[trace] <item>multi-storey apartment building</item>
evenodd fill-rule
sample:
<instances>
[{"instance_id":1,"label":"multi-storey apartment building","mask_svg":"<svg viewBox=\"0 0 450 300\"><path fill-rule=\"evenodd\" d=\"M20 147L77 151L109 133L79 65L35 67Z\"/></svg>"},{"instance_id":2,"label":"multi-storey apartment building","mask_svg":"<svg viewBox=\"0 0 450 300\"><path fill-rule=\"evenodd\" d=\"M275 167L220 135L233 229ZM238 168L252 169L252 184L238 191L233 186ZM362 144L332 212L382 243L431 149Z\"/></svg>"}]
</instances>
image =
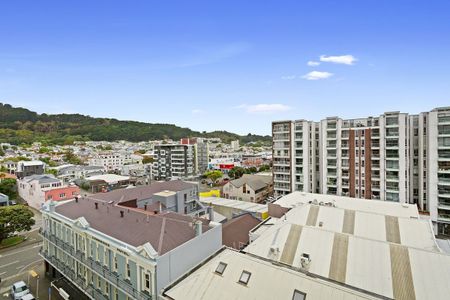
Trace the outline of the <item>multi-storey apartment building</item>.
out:
<instances>
[{"instance_id":1,"label":"multi-storey apartment building","mask_svg":"<svg viewBox=\"0 0 450 300\"><path fill-rule=\"evenodd\" d=\"M92 299L100 300L107 299L119 300L132 299L156 299L160 290L220 248L222 243L222 233L220 224L194 218L171 212L154 214L153 212L124 207L116 204L115 202L96 199L83 198L57 205L53 202L43 209L43 226L41 233L44 239L41 254L45 261L46 272L56 277L62 276Z\"/></svg>"},{"instance_id":2,"label":"multi-storey apartment building","mask_svg":"<svg viewBox=\"0 0 450 300\"><path fill-rule=\"evenodd\" d=\"M103 167L105 171L117 171L121 169L125 162L127 158L123 155L119 153L112 151L105 151L96 154L89 159L88 162L89 166L99 166Z\"/></svg>"},{"instance_id":3,"label":"multi-storey apartment building","mask_svg":"<svg viewBox=\"0 0 450 300\"><path fill-rule=\"evenodd\" d=\"M195 147L195 154L196 164L198 171L198 172L202 173L204 172L208 169L209 157L209 145L207 141L203 138L183 138L180 140L180 144L189 145L194 145Z\"/></svg>"},{"instance_id":4,"label":"multi-storey apartment building","mask_svg":"<svg viewBox=\"0 0 450 300\"><path fill-rule=\"evenodd\" d=\"M190 144L162 144L160 145L155 145L154 152L154 157L155 161L152 170L154 179L159 180L169 180L173 178L185 178L193 176L197 173L197 168L195 156L195 146Z\"/></svg>"},{"instance_id":5,"label":"multi-storey apartment building","mask_svg":"<svg viewBox=\"0 0 450 300\"><path fill-rule=\"evenodd\" d=\"M277 121L272 123L273 147L273 169L275 194L282 195L295 191L314 192L326 194L409 203L416 203L421 211L429 213L439 233L450 233L450 205L450 108L446 107L415 115L398 112L387 112L379 116L346 120L338 117L332 117L316 122L302 120L292 121Z\"/></svg>"}]
</instances>

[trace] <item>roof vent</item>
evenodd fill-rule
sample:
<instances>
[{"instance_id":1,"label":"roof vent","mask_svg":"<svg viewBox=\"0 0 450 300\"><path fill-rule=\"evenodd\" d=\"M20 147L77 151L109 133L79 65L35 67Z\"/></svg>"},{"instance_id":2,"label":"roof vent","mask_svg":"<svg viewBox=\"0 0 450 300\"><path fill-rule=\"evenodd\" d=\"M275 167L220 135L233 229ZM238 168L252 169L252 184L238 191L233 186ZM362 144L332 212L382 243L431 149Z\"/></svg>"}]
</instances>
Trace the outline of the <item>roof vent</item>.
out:
<instances>
[{"instance_id":1,"label":"roof vent","mask_svg":"<svg viewBox=\"0 0 450 300\"><path fill-rule=\"evenodd\" d=\"M310 265L311 261L310 255L306 253L303 253L300 258L301 268L305 270L308 270Z\"/></svg>"}]
</instances>

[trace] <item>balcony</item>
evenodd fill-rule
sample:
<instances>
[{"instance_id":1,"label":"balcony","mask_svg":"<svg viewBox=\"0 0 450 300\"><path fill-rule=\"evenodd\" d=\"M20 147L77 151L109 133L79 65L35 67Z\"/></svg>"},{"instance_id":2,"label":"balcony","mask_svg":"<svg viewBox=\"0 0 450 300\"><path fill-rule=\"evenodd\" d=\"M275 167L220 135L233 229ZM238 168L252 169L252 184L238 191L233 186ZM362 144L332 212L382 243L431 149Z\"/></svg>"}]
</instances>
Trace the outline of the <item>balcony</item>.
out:
<instances>
[{"instance_id":1,"label":"balcony","mask_svg":"<svg viewBox=\"0 0 450 300\"><path fill-rule=\"evenodd\" d=\"M88 268L96 273L112 284L115 285L134 299L144 300L153 298L151 296L143 292L138 291L130 282L124 279L117 273L111 271L105 266L89 257L87 257L85 253L75 248L70 244L45 231L40 230L39 233L45 238L62 250L67 254L68 254L84 265ZM63 275L67 275L64 272Z\"/></svg>"},{"instance_id":2,"label":"balcony","mask_svg":"<svg viewBox=\"0 0 450 300\"><path fill-rule=\"evenodd\" d=\"M40 251L40 255L48 262L52 265L62 274L71 281L81 290L87 295L93 299L108 300L109 298L99 291L90 285L87 285L86 282L71 269L62 262L52 255L50 255L43 251ZM152 299L151 298L146 299Z\"/></svg>"},{"instance_id":3,"label":"balcony","mask_svg":"<svg viewBox=\"0 0 450 300\"><path fill-rule=\"evenodd\" d=\"M450 125L450 114L449 116L445 116L446 115L442 116L438 116L438 124L443 125Z\"/></svg>"}]
</instances>

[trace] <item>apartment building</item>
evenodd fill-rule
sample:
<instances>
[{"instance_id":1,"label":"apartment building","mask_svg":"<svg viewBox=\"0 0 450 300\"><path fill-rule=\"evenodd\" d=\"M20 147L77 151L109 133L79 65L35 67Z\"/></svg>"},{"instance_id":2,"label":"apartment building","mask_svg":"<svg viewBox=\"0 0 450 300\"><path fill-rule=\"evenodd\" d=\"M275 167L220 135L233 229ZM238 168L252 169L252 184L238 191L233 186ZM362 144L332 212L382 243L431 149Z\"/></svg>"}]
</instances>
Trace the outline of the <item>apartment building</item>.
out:
<instances>
[{"instance_id":1,"label":"apartment building","mask_svg":"<svg viewBox=\"0 0 450 300\"><path fill-rule=\"evenodd\" d=\"M156 299L160 290L220 248L222 244L222 233L220 224L194 218L171 212L158 214L152 212L124 207L111 201L86 198L76 200L56 205L53 201L42 210L43 226L40 232L43 237L43 246L40 253L45 261L46 273L58 277L63 277L92 299L101 300Z\"/></svg>"},{"instance_id":2,"label":"apartment building","mask_svg":"<svg viewBox=\"0 0 450 300\"><path fill-rule=\"evenodd\" d=\"M197 174L197 170L195 150L195 146L191 144L163 144L154 146L154 157L155 161L152 170L154 180L169 180L173 178L184 178L191 177Z\"/></svg>"},{"instance_id":3,"label":"apartment building","mask_svg":"<svg viewBox=\"0 0 450 300\"><path fill-rule=\"evenodd\" d=\"M277 121L272 123L274 188L277 195L285 195L293 191L314 192L325 194L417 204L422 212L429 213L438 233L450 235L450 151L450 106L414 115L398 112L387 112L379 116L353 119L344 119L337 117L330 117L317 122L303 120L289 121Z\"/></svg>"},{"instance_id":4,"label":"apartment building","mask_svg":"<svg viewBox=\"0 0 450 300\"><path fill-rule=\"evenodd\" d=\"M127 164L142 163L142 156L129 153L125 151L115 152L117 151L105 151L98 153L94 154L88 161L89 166L99 166L103 167L105 171L120 171L123 166Z\"/></svg>"},{"instance_id":5,"label":"apartment building","mask_svg":"<svg viewBox=\"0 0 450 300\"><path fill-rule=\"evenodd\" d=\"M203 138L184 138L180 140L180 144L189 145L189 144L194 145L195 145L195 154L196 164L198 171L198 172L202 173L206 171L208 169L209 157L209 145L207 141Z\"/></svg>"}]
</instances>

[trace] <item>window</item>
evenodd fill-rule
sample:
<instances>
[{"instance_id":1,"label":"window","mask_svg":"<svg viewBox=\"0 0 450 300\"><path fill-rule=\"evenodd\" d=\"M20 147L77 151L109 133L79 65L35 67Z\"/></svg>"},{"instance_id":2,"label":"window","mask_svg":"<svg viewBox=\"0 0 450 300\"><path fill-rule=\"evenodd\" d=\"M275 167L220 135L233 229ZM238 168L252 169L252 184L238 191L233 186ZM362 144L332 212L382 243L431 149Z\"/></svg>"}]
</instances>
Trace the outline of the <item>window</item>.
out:
<instances>
[{"instance_id":1,"label":"window","mask_svg":"<svg viewBox=\"0 0 450 300\"><path fill-rule=\"evenodd\" d=\"M239 279L239 283L241 283L245 285L247 285L249 280L251 276L251 273L247 271L243 271Z\"/></svg>"},{"instance_id":2,"label":"window","mask_svg":"<svg viewBox=\"0 0 450 300\"><path fill-rule=\"evenodd\" d=\"M224 272L227 266L227 264L222 262L220 262L215 271L218 274L222 275Z\"/></svg>"},{"instance_id":3,"label":"window","mask_svg":"<svg viewBox=\"0 0 450 300\"><path fill-rule=\"evenodd\" d=\"M127 263L127 277L130 278L131 272L129 263Z\"/></svg>"},{"instance_id":4,"label":"window","mask_svg":"<svg viewBox=\"0 0 450 300\"><path fill-rule=\"evenodd\" d=\"M59 198L64 198L65 197L65 193L61 193L59 196L61 197Z\"/></svg>"},{"instance_id":5,"label":"window","mask_svg":"<svg viewBox=\"0 0 450 300\"><path fill-rule=\"evenodd\" d=\"M292 300L305 300L306 298L306 294L297 290L294 290L294 291L293 295Z\"/></svg>"},{"instance_id":6,"label":"window","mask_svg":"<svg viewBox=\"0 0 450 300\"><path fill-rule=\"evenodd\" d=\"M114 260L114 267L117 272L118 269L118 265L117 258L115 255Z\"/></svg>"},{"instance_id":7,"label":"window","mask_svg":"<svg viewBox=\"0 0 450 300\"><path fill-rule=\"evenodd\" d=\"M150 289L150 276L147 272L145 275L145 285L146 289Z\"/></svg>"}]
</instances>

